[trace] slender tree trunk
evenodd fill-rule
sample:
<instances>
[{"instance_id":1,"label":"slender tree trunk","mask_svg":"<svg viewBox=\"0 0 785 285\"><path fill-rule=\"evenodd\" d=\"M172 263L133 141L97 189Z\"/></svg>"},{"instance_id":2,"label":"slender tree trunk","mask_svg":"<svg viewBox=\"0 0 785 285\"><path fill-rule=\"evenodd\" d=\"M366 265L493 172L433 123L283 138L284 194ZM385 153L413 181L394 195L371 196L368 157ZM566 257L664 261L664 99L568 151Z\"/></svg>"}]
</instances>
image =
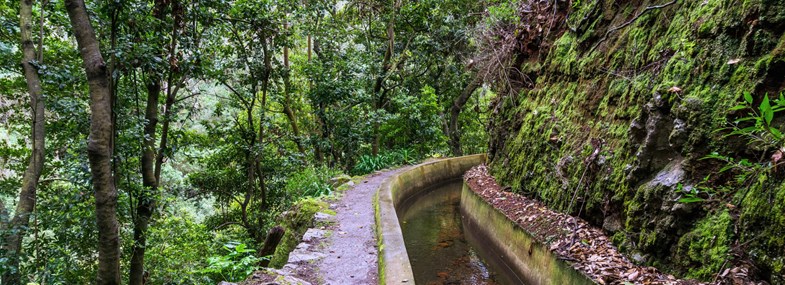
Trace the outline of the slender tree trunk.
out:
<instances>
[{"instance_id":1,"label":"slender tree trunk","mask_svg":"<svg viewBox=\"0 0 785 285\"><path fill-rule=\"evenodd\" d=\"M320 133L316 135L317 139L312 140L314 151L314 155L316 160L319 165L323 165L325 160L321 144L322 141L325 141L326 136L324 131L327 129L325 121L322 117L324 110L322 104L319 104L315 118L318 126L317 127Z\"/></svg>"},{"instance_id":2,"label":"slender tree trunk","mask_svg":"<svg viewBox=\"0 0 785 285\"><path fill-rule=\"evenodd\" d=\"M6 209L5 208L4 203L0 203L0 236L6 228L5 228L8 221L8 214Z\"/></svg>"},{"instance_id":3,"label":"slender tree trunk","mask_svg":"<svg viewBox=\"0 0 785 285\"><path fill-rule=\"evenodd\" d=\"M162 91L162 76L158 70L150 69L148 78L147 87L148 94L145 113L146 124L144 130L144 138L141 161L143 189L137 194L136 214L134 218L134 225L133 234L134 242L130 264L129 279L129 285L142 285L145 281L145 274L144 263L146 248L146 233L157 205L157 194L160 183L160 168L163 161L162 154L168 134L169 110L174 101L169 99L171 86L167 83L167 99L165 107L164 124L164 131L161 138L161 149L156 149L156 131L159 120L159 98ZM153 10L153 16L160 21L156 28L163 30L163 24L166 20L166 11L169 1L155 0ZM156 46L161 57L165 55L165 43L161 40ZM171 47L174 48L176 26L175 22L173 33ZM171 66L169 70L171 76Z\"/></svg>"},{"instance_id":4,"label":"slender tree trunk","mask_svg":"<svg viewBox=\"0 0 785 285\"><path fill-rule=\"evenodd\" d=\"M382 71L377 78L374 87L373 92L378 97L374 106L377 111L383 109L386 99L382 90L384 83L384 79L389 71L391 70L391 61L394 45L394 20L390 20L387 27L388 45L382 63ZM380 142L380 135L379 131L380 125L378 121L374 121L372 132L373 136L372 143L372 153L375 157L379 152Z\"/></svg>"},{"instance_id":5,"label":"slender tree trunk","mask_svg":"<svg viewBox=\"0 0 785 285\"><path fill-rule=\"evenodd\" d=\"M21 284L21 279L19 268L19 255L22 249L22 241L27 231L29 224L30 217L35 207L37 186L43 167L45 156L44 101L41 84L36 68L30 62L37 59L35 48L32 38L32 0L21 0L20 5L20 29L23 58L21 63L26 81L31 104L32 121L31 128L31 136L33 141L32 152L28 166L23 176L22 186L14 215L6 227L10 232L5 238L5 245L3 245L10 269L2 275L2 283L12 285Z\"/></svg>"},{"instance_id":6,"label":"slender tree trunk","mask_svg":"<svg viewBox=\"0 0 785 285\"><path fill-rule=\"evenodd\" d=\"M155 175L156 181L160 182L161 171L163 162L165 156L164 152L168 149L168 134L171 122L174 115L173 108L181 85L175 83L175 75L179 69L171 64L177 55L177 47L179 35L179 30L183 24L182 9L183 9L179 0L170 0L172 10L173 24L171 34L171 39L169 47L169 62L167 78L166 97L164 108L164 115L162 125L162 135L159 144L159 148L156 159L155 170ZM185 81L183 76L181 83ZM160 1L166 3L167 1Z\"/></svg>"},{"instance_id":7,"label":"slender tree trunk","mask_svg":"<svg viewBox=\"0 0 785 285\"><path fill-rule=\"evenodd\" d=\"M141 285L144 281L144 258L146 247L146 232L157 203L157 198L155 194L159 184L155 174L156 148L156 129L158 121L158 102L161 91L160 78L156 75L150 75L147 85L147 89L148 93L146 105L145 116L146 123L144 130L141 159L141 167L143 188L136 197L136 214L134 218L133 238L134 242L130 264L129 280L129 284L136 285Z\"/></svg>"},{"instance_id":8,"label":"slender tree trunk","mask_svg":"<svg viewBox=\"0 0 785 285\"><path fill-rule=\"evenodd\" d=\"M118 230L119 226L116 214L118 196L114 183L112 169L112 113L111 106L112 94L106 64L101 54L99 44L92 26L83 0L66 0L65 4L83 61L89 87L90 95L91 123L87 150L91 173L96 206L96 214L98 233L98 266L96 283L100 285L107 284L120 284L120 238Z\"/></svg>"},{"instance_id":9,"label":"slender tree trunk","mask_svg":"<svg viewBox=\"0 0 785 285\"><path fill-rule=\"evenodd\" d=\"M247 208L256 195L256 184L258 179L260 206L265 208L266 200L264 175L260 167L262 162L264 149L265 123L267 95L272 67L272 56L267 44L267 40L262 40L262 48L265 68L261 75L261 89L262 97L260 101L260 113L258 123L259 127L258 134L252 137L248 176L248 188L242 208L243 222L245 224L250 236L254 238L256 242L262 242L263 236L257 229L251 226L247 216ZM248 110L249 128L253 134L254 130L252 121L253 107ZM257 96L258 92L254 92L254 96ZM257 90L254 86L253 90Z\"/></svg>"},{"instance_id":10,"label":"slender tree trunk","mask_svg":"<svg viewBox=\"0 0 785 285\"><path fill-rule=\"evenodd\" d=\"M159 150L156 158L155 173L156 180L160 181L161 171L165 156L165 152L168 147L168 134L170 127L171 123L171 119L173 115L172 109L176 99L177 90L168 92L164 107L164 113L162 125L161 137L159 145Z\"/></svg>"},{"instance_id":11,"label":"slender tree trunk","mask_svg":"<svg viewBox=\"0 0 785 285\"><path fill-rule=\"evenodd\" d=\"M297 123L296 116L291 106L291 99L289 96L288 90L285 90L285 95L283 107L283 110L289 121L293 132L293 136L294 136L293 140L297 147L299 152L304 156L306 155L306 151L304 147L300 138L300 132L299 127ZM283 88L288 89L287 86Z\"/></svg>"},{"instance_id":12,"label":"slender tree trunk","mask_svg":"<svg viewBox=\"0 0 785 285\"><path fill-rule=\"evenodd\" d=\"M307 36L307 58L309 62L311 61L312 57L312 37L309 33Z\"/></svg>"},{"instance_id":13,"label":"slender tree trunk","mask_svg":"<svg viewBox=\"0 0 785 285\"><path fill-rule=\"evenodd\" d=\"M482 76L475 76L475 78L469 83L458 97L454 99L453 103L450 108L450 115L449 132L451 152L452 152L454 156L459 156L463 155L462 149L460 143L461 136L458 121L462 109L476 89L482 84Z\"/></svg>"},{"instance_id":14,"label":"slender tree trunk","mask_svg":"<svg viewBox=\"0 0 785 285\"><path fill-rule=\"evenodd\" d=\"M295 114L291 106L292 105L291 94L290 95L291 87L291 83L289 71L289 52L288 47L284 46L283 52L284 66L286 70L286 74L284 78L284 95L283 110L289 121L292 129L293 135L294 136L293 140L297 147L299 152L304 156L307 154L300 138L300 131L297 122ZM289 26L285 25L285 30Z\"/></svg>"},{"instance_id":15,"label":"slender tree trunk","mask_svg":"<svg viewBox=\"0 0 785 285\"><path fill-rule=\"evenodd\" d=\"M324 164L324 157L323 152L320 145L320 140L312 140L314 151L314 155L316 160L318 164ZM307 38L307 62L310 63L312 59L312 35L308 33ZM308 86L309 90L313 90L313 80L309 79L308 82ZM320 126L324 126L324 122L318 115L317 120ZM308 1L306 0L305 3L305 7L308 7Z\"/></svg>"},{"instance_id":16,"label":"slender tree trunk","mask_svg":"<svg viewBox=\"0 0 785 285\"><path fill-rule=\"evenodd\" d=\"M246 155L246 176L246 191L241 205L241 221L248 234L253 237L253 228L248 217L248 207L250 204L255 192L255 185L256 180L255 176L256 170L256 159L255 155L256 147L256 133L254 123L253 111L257 100L256 95L258 90L255 84L251 88L253 96L250 101L250 104L246 105L246 117L248 125L247 137L247 141L249 145L249 149Z\"/></svg>"},{"instance_id":17,"label":"slender tree trunk","mask_svg":"<svg viewBox=\"0 0 785 285\"><path fill-rule=\"evenodd\" d=\"M393 5L393 10L386 28L388 41L387 46L382 63L382 69L375 82L373 92L378 98L376 99L375 108L378 111L384 107L386 99L382 91L384 84L384 79L387 77L388 73L392 68L392 64L391 62L394 50L395 38L395 33L394 29L395 23L395 15L401 7L401 0L396 0ZM380 125L379 121L374 121L372 129L372 153L374 156L379 154L380 140L380 135L379 131Z\"/></svg>"}]
</instances>

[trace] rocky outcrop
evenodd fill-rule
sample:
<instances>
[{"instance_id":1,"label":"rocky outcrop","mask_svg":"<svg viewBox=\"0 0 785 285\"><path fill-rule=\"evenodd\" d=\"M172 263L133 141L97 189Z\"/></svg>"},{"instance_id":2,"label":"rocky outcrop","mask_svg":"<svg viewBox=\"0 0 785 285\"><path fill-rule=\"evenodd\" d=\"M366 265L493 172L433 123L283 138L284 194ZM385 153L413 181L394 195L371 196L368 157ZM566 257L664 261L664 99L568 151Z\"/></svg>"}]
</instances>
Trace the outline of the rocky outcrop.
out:
<instances>
[{"instance_id":1,"label":"rocky outcrop","mask_svg":"<svg viewBox=\"0 0 785 285\"><path fill-rule=\"evenodd\" d=\"M638 1L569 1L554 1L559 5L541 17L567 17L546 28L537 38L546 48L535 53L519 49L513 70L533 79L527 85L513 86L515 92L501 92L491 107L489 158L493 175L513 191L534 197L555 209L579 216L608 232L617 246L636 262L658 266L675 275L712 281L717 275L743 271L765 282L785 284L785 178L781 169L765 165L776 149L753 147L743 138L728 135L728 122L747 115L745 110L729 111L742 101L743 92L753 93L755 107L768 94L772 100L785 89L785 0L731 1ZM763 166L747 174L742 168L721 171L727 162L705 157L713 153L738 161L743 159ZM526 29L526 22L515 28ZM531 43L519 37L521 44Z\"/></svg>"},{"instance_id":2,"label":"rocky outcrop","mask_svg":"<svg viewBox=\"0 0 785 285\"><path fill-rule=\"evenodd\" d=\"M331 232L325 229L326 226L334 222L334 216L330 214L321 212L317 212L313 217L314 224L322 226L319 228L308 228L302 236L301 241L288 255L287 262L283 265L281 269L269 268L265 268L255 272L244 281L241 285L311 285L312 283L306 280L317 279L316 270L313 265L314 262L325 257L322 246L326 240L326 236Z\"/></svg>"}]
</instances>

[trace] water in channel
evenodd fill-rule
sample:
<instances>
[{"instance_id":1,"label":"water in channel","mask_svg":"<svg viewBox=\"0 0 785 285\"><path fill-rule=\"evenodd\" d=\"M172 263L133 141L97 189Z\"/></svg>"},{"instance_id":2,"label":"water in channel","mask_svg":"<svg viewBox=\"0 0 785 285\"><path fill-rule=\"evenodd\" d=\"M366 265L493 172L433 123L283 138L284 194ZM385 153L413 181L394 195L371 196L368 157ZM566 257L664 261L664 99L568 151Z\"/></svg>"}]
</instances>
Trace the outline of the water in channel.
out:
<instances>
[{"instance_id":1,"label":"water in channel","mask_svg":"<svg viewBox=\"0 0 785 285\"><path fill-rule=\"evenodd\" d=\"M433 284L520 284L520 282L490 249L483 248L480 239L464 236L464 228L471 226L462 221L460 204L462 181L458 180L423 192L405 201L399 211L399 216L405 243L414 275L416 284L428 285Z\"/></svg>"}]
</instances>

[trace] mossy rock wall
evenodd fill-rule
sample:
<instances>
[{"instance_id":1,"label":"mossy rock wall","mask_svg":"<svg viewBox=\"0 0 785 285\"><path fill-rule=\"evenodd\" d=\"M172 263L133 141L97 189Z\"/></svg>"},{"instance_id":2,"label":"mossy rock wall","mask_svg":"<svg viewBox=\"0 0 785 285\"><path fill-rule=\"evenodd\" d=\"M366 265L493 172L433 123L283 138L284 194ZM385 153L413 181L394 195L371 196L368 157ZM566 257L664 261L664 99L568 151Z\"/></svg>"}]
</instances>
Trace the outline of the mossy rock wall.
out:
<instances>
[{"instance_id":1,"label":"mossy rock wall","mask_svg":"<svg viewBox=\"0 0 785 285\"><path fill-rule=\"evenodd\" d=\"M727 111L742 100L743 92L752 92L756 105L767 93L774 99L785 87L785 0L767 1L678 0L675 4L660 8L646 9L671 1L573 1L566 21L547 38L547 49L535 54L517 55L525 58L518 69L534 82L514 95L500 96L493 107L489 155L493 175L514 191L538 198L556 209L580 215L609 232L617 246L638 262L656 265L676 275L709 280L720 271L750 261L757 277L778 285L785 283L785 186L782 178L770 172L756 174L758 179L725 195L722 201L679 203L685 189L699 184L724 164L703 157L714 152L736 157L765 158L772 154L748 149L744 140L713 131L728 126L728 122L745 114Z\"/></svg>"},{"instance_id":2,"label":"mossy rock wall","mask_svg":"<svg viewBox=\"0 0 785 285\"><path fill-rule=\"evenodd\" d=\"M277 247L270 261L269 267L276 268L282 268L287 262L290 254L302 240L302 237L308 229L315 226L314 215L318 212L323 212L334 215L335 213L329 209L328 203L314 198L304 198L295 203L290 210L282 214L279 221L285 232L283 237L280 243Z\"/></svg>"}]
</instances>

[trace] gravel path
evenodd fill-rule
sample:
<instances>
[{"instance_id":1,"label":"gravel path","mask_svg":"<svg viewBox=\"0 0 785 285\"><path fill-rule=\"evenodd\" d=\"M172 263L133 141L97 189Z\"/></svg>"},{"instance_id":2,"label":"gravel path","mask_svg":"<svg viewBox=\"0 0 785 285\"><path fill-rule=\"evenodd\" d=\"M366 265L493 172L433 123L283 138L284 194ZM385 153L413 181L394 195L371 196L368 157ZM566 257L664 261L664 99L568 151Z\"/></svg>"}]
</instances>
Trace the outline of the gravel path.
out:
<instances>
[{"instance_id":1,"label":"gravel path","mask_svg":"<svg viewBox=\"0 0 785 285\"><path fill-rule=\"evenodd\" d=\"M330 227L332 234L327 238L326 247L322 250L327 256L316 262L317 274L321 284L341 285L348 284L378 284L378 256L377 241L374 231L374 216L373 197L384 180L403 169L396 169L375 174L369 176L351 189L347 190L339 200L330 207L336 212L334 225Z\"/></svg>"}]
</instances>

